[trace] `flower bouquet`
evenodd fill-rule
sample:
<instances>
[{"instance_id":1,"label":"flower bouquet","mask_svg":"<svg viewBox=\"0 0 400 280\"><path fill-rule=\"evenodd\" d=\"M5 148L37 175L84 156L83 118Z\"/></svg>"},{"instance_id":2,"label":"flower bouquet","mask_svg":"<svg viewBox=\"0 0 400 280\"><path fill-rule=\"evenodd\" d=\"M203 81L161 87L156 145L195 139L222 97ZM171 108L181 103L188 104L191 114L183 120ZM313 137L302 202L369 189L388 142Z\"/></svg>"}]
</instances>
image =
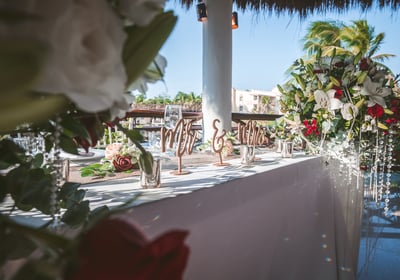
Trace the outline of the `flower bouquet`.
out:
<instances>
[{"instance_id":1,"label":"flower bouquet","mask_svg":"<svg viewBox=\"0 0 400 280\"><path fill-rule=\"evenodd\" d=\"M309 143L320 143L329 139L341 142L358 141L364 132L366 136L378 130L389 131L389 127L397 127L399 96L398 80L399 76L394 75L389 68L377 61L378 55L374 61L373 51L367 52L352 49L342 42L322 47L307 59L297 59L290 69L291 79L283 85L277 86L283 95L280 101L281 109L285 114L285 118L290 120L301 137ZM355 24L367 25L362 21Z\"/></svg>"},{"instance_id":2,"label":"flower bouquet","mask_svg":"<svg viewBox=\"0 0 400 280\"><path fill-rule=\"evenodd\" d=\"M81 168L80 171L82 177L92 176L101 177L112 174L115 172L131 172L135 170L139 169L138 162L140 155L140 150L134 145L129 145L126 143L113 143L107 145L105 149L105 157L98 163L91 164L87 166Z\"/></svg>"}]
</instances>

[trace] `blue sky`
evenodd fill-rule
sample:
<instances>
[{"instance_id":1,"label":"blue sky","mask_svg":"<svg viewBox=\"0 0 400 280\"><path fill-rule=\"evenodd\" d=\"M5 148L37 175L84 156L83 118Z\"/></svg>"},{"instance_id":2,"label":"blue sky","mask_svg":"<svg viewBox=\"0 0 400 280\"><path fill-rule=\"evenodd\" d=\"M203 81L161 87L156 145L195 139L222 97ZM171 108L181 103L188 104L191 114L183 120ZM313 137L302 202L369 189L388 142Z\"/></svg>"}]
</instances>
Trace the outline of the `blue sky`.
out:
<instances>
[{"instance_id":1,"label":"blue sky","mask_svg":"<svg viewBox=\"0 0 400 280\"><path fill-rule=\"evenodd\" d=\"M242 12L238 11L239 15L239 28L233 31L232 86L241 90L251 89L260 90L270 90L278 84L283 84L287 79L285 72L290 66L293 61L303 55L301 39L305 34L311 22L317 20L340 20L349 24L352 20L365 19L375 28L375 33L385 32L385 39L378 53L388 53L398 55L384 62L396 73L400 73L400 35L398 30L400 26L400 11L394 14L390 11L371 10L366 13L356 9L343 14L331 13L324 15L311 16L304 20L299 20L297 16L281 16L258 14L250 11ZM201 94L202 86L202 24L196 20L196 12L194 7L188 10L183 9L170 0L167 4L167 9L172 9L178 17L177 25L160 52L168 61L165 78L165 85L159 82L150 86L146 96L151 97L160 95L173 97L179 91Z\"/></svg>"}]
</instances>

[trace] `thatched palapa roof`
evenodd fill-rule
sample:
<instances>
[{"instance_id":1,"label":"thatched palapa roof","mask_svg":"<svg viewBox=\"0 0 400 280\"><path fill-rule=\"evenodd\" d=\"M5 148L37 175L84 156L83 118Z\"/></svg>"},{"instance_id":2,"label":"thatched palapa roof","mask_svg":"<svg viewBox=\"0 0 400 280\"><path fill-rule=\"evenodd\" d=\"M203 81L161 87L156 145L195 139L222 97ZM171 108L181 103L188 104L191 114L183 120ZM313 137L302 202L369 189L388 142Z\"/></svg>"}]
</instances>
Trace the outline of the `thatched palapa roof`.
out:
<instances>
[{"instance_id":1,"label":"thatched palapa roof","mask_svg":"<svg viewBox=\"0 0 400 280\"><path fill-rule=\"evenodd\" d=\"M303 18L309 15L318 13L335 12L343 12L351 8L359 8L362 10L367 10L373 7L386 8L396 11L400 9L400 0L233 0L233 2L241 11L249 10L257 12L275 12L279 14L285 13L292 14L297 14ZM196 4L199 0L177 0L184 7L188 8ZM210 1L230 1L228 0L207 0Z\"/></svg>"}]
</instances>

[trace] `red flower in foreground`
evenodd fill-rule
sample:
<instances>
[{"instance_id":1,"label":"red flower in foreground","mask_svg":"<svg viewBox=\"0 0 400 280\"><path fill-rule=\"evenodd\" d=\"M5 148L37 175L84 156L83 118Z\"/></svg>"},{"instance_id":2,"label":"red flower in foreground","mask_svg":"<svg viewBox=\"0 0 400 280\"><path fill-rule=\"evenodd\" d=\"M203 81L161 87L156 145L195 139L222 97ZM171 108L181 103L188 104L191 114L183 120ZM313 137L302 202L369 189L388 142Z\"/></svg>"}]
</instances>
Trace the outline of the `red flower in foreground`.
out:
<instances>
[{"instance_id":1,"label":"red flower in foreground","mask_svg":"<svg viewBox=\"0 0 400 280\"><path fill-rule=\"evenodd\" d=\"M126 156L116 155L116 157L112 162L116 170L116 171L121 172L133 169L135 166L136 165L132 164L131 156Z\"/></svg>"},{"instance_id":2,"label":"red flower in foreground","mask_svg":"<svg viewBox=\"0 0 400 280\"><path fill-rule=\"evenodd\" d=\"M174 230L166 233L151 242L146 237L136 224L120 219L107 219L102 221L87 232L83 237L80 243L79 252L79 259L76 271L68 271L69 275L69 280L86 280L90 279L103 280L167 280L181 280L186 265L189 253L189 248L184 244L184 240L189 232Z\"/></svg>"},{"instance_id":3,"label":"red flower in foreground","mask_svg":"<svg viewBox=\"0 0 400 280\"><path fill-rule=\"evenodd\" d=\"M375 118L377 117L378 118L382 116L384 111L383 107L381 105L377 104L374 104L376 105L367 108L367 113L371 116Z\"/></svg>"}]
</instances>

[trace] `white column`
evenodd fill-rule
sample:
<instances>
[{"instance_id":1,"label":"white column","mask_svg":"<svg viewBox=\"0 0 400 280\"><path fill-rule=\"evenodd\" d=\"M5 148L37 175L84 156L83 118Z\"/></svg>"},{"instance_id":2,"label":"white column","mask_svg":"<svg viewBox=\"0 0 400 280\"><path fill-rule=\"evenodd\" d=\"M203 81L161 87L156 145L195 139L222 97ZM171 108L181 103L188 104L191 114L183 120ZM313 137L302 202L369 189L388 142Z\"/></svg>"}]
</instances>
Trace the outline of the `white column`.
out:
<instances>
[{"instance_id":1,"label":"white column","mask_svg":"<svg viewBox=\"0 0 400 280\"><path fill-rule=\"evenodd\" d=\"M203 77L202 100L203 124L203 143L212 138L214 131L212 125L213 119L218 119L221 121L220 125L227 131L231 131L231 119L232 103L231 98L232 76L232 30L231 26L232 6L232 1L228 0L210 0L206 1L208 17L208 21L203 24Z\"/></svg>"}]
</instances>

